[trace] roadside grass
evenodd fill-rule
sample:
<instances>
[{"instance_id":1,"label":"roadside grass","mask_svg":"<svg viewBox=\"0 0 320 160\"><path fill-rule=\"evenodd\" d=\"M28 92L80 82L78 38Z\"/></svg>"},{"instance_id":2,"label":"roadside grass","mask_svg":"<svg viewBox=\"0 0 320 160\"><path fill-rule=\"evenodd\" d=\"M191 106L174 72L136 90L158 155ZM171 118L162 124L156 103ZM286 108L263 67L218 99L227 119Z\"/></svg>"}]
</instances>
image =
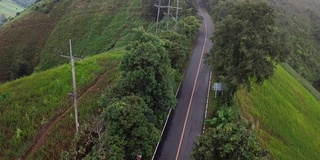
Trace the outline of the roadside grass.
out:
<instances>
[{"instance_id":1,"label":"roadside grass","mask_svg":"<svg viewBox=\"0 0 320 160\"><path fill-rule=\"evenodd\" d=\"M76 132L75 128L74 115L74 109L72 108L67 114L58 121L48 133L44 142L35 152L30 154L30 156L26 159L59 159L60 155L63 151L67 151L71 148L74 137ZM86 93L82 94L78 102L79 122L80 126L79 130L81 132L87 129L86 127L92 126L96 118L103 110L103 108L98 106L97 102L101 95L105 90L109 86L116 82L118 78L119 73L117 65L112 67L108 67L105 73L101 77L101 81L97 81L94 87L90 88Z\"/></svg>"},{"instance_id":2,"label":"roadside grass","mask_svg":"<svg viewBox=\"0 0 320 160\"><path fill-rule=\"evenodd\" d=\"M254 127L259 138L264 146L269 149L271 153L270 157L276 159L288 159L292 160L311 159L320 159L320 139L319 135L320 131L320 101L315 98L315 97L281 66L279 64L276 68L274 77L264 82L261 86L255 85L250 93L244 90L237 91L236 97L240 104L243 116L249 121L253 121Z\"/></svg>"},{"instance_id":3,"label":"roadside grass","mask_svg":"<svg viewBox=\"0 0 320 160\"><path fill-rule=\"evenodd\" d=\"M23 11L25 8L14 2L9 0L1 0L0 3L0 14L4 14L6 18L12 17L11 18L16 16L16 13L19 12Z\"/></svg>"},{"instance_id":4,"label":"roadside grass","mask_svg":"<svg viewBox=\"0 0 320 160\"><path fill-rule=\"evenodd\" d=\"M215 96L215 91L213 90L212 89L213 84L215 83L215 79L213 75L212 74L210 89L208 102L207 115L206 119L211 119L213 118L216 111L217 111L218 107L217 105L219 96L218 95L216 99ZM218 94L220 94L219 92Z\"/></svg>"},{"instance_id":5,"label":"roadside grass","mask_svg":"<svg viewBox=\"0 0 320 160\"><path fill-rule=\"evenodd\" d=\"M63 112L73 104L70 102L71 98L67 94L72 91L71 67L69 63L43 72L33 74L33 75L0 85L0 122L2 123L0 126L0 155L1 159L11 159L20 156L29 146L45 124L53 118ZM109 69L113 69L117 66L124 51L120 50L95 56L75 63L76 69L77 83L79 94L89 84L93 82L99 75L105 72ZM80 114L86 115L84 112L85 107L81 107ZM55 132L56 134L59 129L56 129Z\"/></svg>"}]
</instances>

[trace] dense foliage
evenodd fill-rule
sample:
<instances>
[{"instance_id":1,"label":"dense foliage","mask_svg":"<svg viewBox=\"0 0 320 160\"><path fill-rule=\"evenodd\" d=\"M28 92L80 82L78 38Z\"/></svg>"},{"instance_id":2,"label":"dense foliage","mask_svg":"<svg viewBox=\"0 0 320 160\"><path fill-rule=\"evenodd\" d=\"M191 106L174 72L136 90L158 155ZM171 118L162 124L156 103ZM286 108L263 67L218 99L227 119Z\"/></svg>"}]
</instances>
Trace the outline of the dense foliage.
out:
<instances>
[{"instance_id":1,"label":"dense foliage","mask_svg":"<svg viewBox=\"0 0 320 160\"><path fill-rule=\"evenodd\" d=\"M108 140L112 142L111 146L109 159L133 159L137 155L143 154L144 156L151 157L153 153L154 146L155 146L160 135L160 131L147 119L147 115L148 115L152 112L142 98L135 96L129 96L116 101L107 106L106 117L107 124Z\"/></svg>"},{"instance_id":2,"label":"dense foliage","mask_svg":"<svg viewBox=\"0 0 320 160\"><path fill-rule=\"evenodd\" d=\"M105 118L101 121L100 127L94 127L79 135L68 152L64 152L61 156L62 159L82 158L87 159L93 158L106 159L130 159L139 154L146 158L150 158L156 143L159 139L159 134L169 109L175 107L175 101L174 90L181 79L184 68L187 62L190 49L190 44L195 35L189 39L183 38L187 36L180 33L188 34L183 28L179 29L179 33L171 31L162 31L156 35L147 31L142 27L132 29L131 42L126 48L126 53L122 58L120 66L120 75L117 83L106 90L99 100L99 106L103 106L106 111L103 115ZM190 22L182 19L182 23L188 23L192 26L199 26L199 24L193 25L192 22L199 23L199 20ZM87 143L81 143L80 139L84 139ZM172 69L171 61L175 62ZM91 126L96 126L94 122ZM197 27L192 29L198 30Z\"/></svg>"},{"instance_id":3,"label":"dense foliage","mask_svg":"<svg viewBox=\"0 0 320 160\"><path fill-rule=\"evenodd\" d=\"M217 112L215 118L211 119L207 121L210 127L206 130L204 134L197 138L194 149L191 155L194 159L199 160L210 160L215 159L220 160L229 159L233 159L250 160L265 157L268 153L266 150L262 149L257 140L253 132L251 131L250 127L243 124L240 118L239 114L234 107L221 107Z\"/></svg>"},{"instance_id":4,"label":"dense foliage","mask_svg":"<svg viewBox=\"0 0 320 160\"><path fill-rule=\"evenodd\" d=\"M316 81L320 79L320 41L319 37L320 33L320 10L319 12L320 5L320 1L316 0L268 0L275 8L277 12L277 26L282 30L288 32L288 40L290 48L290 55L288 58L288 64L293 67L296 71L310 82L316 82L313 84L317 85Z\"/></svg>"},{"instance_id":5,"label":"dense foliage","mask_svg":"<svg viewBox=\"0 0 320 160\"><path fill-rule=\"evenodd\" d=\"M266 79L273 75L274 63L278 62L287 55L286 43L276 31L274 20L275 17L273 8L264 2L259 2L245 1L243 2L233 2L235 3L225 2L224 8L218 5L216 9L221 11L221 14L217 13L216 15L221 20L217 22L216 30L212 39L214 44L212 49L206 60L210 65L219 81L226 83L231 97L236 90L244 85L246 87L250 89L252 79L257 83L262 83L264 79ZM225 15L225 17L221 17L221 15ZM226 9L225 7L230 7Z\"/></svg>"},{"instance_id":6,"label":"dense foliage","mask_svg":"<svg viewBox=\"0 0 320 160\"><path fill-rule=\"evenodd\" d=\"M319 75L320 61L319 57L320 51L319 31L320 21L320 1L316 0L267 0L275 9L276 18L275 20L275 24L280 32L285 33L287 44L289 50L289 54L286 60L288 64L294 68L297 72L305 78L317 88L320 90L319 84ZM220 20L228 14L230 9L235 5L235 1L223 0L207 0L207 3L210 7L211 13L216 21Z\"/></svg>"},{"instance_id":7,"label":"dense foliage","mask_svg":"<svg viewBox=\"0 0 320 160\"><path fill-rule=\"evenodd\" d=\"M173 77L173 71L167 51L164 47L164 43L156 36L151 33L146 32L143 28L139 28L133 30L134 37L131 43L127 48L127 54L123 58L120 67L121 73L121 77L117 89L120 96L133 94L141 96L145 101L152 109L158 117L157 117L160 121L159 123L164 120L166 114L169 109L175 107L175 100L173 86L174 88Z\"/></svg>"}]
</instances>

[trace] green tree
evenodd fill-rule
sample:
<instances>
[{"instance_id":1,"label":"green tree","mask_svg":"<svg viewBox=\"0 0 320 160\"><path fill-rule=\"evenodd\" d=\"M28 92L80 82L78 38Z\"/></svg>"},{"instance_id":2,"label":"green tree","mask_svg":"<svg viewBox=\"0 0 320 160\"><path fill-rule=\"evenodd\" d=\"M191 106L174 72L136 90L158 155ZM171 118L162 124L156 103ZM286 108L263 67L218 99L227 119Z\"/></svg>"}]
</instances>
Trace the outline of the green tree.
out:
<instances>
[{"instance_id":1,"label":"green tree","mask_svg":"<svg viewBox=\"0 0 320 160\"><path fill-rule=\"evenodd\" d=\"M196 36L199 30L200 25L201 27L201 22L197 17L193 16L187 16L189 17L182 18L179 22L179 28L178 32L182 34L183 35L187 35L185 36L190 37L192 38Z\"/></svg>"},{"instance_id":2,"label":"green tree","mask_svg":"<svg viewBox=\"0 0 320 160\"><path fill-rule=\"evenodd\" d=\"M134 37L131 43L127 48L127 52L122 59L120 67L121 72L121 76L118 87L117 86L119 95L129 95L134 94L142 97L145 101L152 109L158 117L158 122L159 120L161 125L164 118L170 108L174 107L176 102L174 94L173 85L173 70L170 65L170 60L167 52L164 46L164 42L157 37L153 34L147 32L141 27L133 30L134 34Z\"/></svg>"},{"instance_id":3,"label":"green tree","mask_svg":"<svg viewBox=\"0 0 320 160\"><path fill-rule=\"evenodd\" d=\"M106 113L107 129L108 134L110 143L110 152L111 154L110 159L123 159L123 154L125 159L133 159L136 155L141 154L148 157L151 157L155 146L160 135L160 131L151 123L149 121L146 116L152 111L148 108L146 104L142 98L135 96L128 96L116 101L107 107Z\"/></svg>"},{"instance_id":4,"label":"green tree","mask_svg":"<svg viewBox=\"0 0 320 160\"><path fill-rule=\"evenodd\" d=\"M275 27L275 20L274 9L265 2L259 2L245 1L236 3L230 10L228 15L217 24L215 33L212 40L214 44L210 52L206 58L206 62L209 64L220 81L227 83L229 93L229 97L232 97L235 91L240 87L244 86L250 89L251 86L250 81L252 80L257 83L262 83L264 79L268 78L273 75L274 64L285 58L287 54L286 41L280 37Z\"/></svg>"},{"instance_id":5,"label":"green tree","mask_svg":"<svg viewBox=\"0 0 320 160\"><path fill-rule=\"evenodd\" d=\"M219 160L228 159L234 159L249 160L261 158L266 156L269 153L261 147L258 142L253 132L242 123L240 119L239 114L234 109L236 108L229 108L222 107L217 113L216 118L209 121L213 128L207 129L205 133L196 139L195 146L190 156L197 160L210 160L215 159Z\"/></svg>"},{"instance_id":6,"label":"green tree","mask_svg":"<svg viewBox=\"0 0 320 160\"><path fill-rule=\"evenodd\" d=\"M213 19L218 22L219 21L220 21L226 17L229 13L231 9L236 3L236 1L224 0L216 0L211 2L210 6L215 6L212 9L212 11Z\"/></svg>"},{"instance_id":7,"label":"green tree","mask_svg":"<svg viewBox=\"0 0 320 160\"><path fill-rule=\"evenodd\" d=\"M164 46L168 52L170 60L171 60L171 66L175 69L179 70L179 72L183 72L186 65L186 63L188 60L188 56L191 51L190 50L189 43L186 36L183 35L173 31L169 30L170 31L165 31L160 33L159 36L164 42Z\"/></svg>"}]
</instances>

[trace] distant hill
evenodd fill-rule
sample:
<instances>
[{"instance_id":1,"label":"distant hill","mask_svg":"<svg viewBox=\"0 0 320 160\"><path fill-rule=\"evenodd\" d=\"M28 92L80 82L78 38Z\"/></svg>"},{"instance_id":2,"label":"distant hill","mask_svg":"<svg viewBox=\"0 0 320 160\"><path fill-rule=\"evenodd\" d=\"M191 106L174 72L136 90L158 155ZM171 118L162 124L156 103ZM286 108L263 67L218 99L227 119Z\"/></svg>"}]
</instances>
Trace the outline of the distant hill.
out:
<instances>
[{"instance_id":1,"label":"distant hill","mask_svg":"<svg viewBox=\"0 0 320 160\"><path fill-rule=\"evenodd\" d=\"M17 12L20 12L24 10L25 8L17 3L11 0L0 0L0 23L1 24L3 20L3 18L1 18L1 16L3 16L8 19L10 16L11 18L16 16Z\"/></svg>"},{"instance_id":2,"label":"distant hill","mask_svg":"<svg viewBox=\"0 0 320 160\"><path fill-rule=\"evenodd\" d=\"M11 0L13 1L24 7L27 7L36 2L36 0Z\"/></svg>"},{"instance_id":3,"label":"distant hill","mask_svg":"<svg viewBox=\"0 0 320 160\"><path fill-rule=\"evenodd\" d=\"M74 52L76 56L90 56L104 52L114 47L120 47L127 44L128 35L128 31L135 27L142 26L147 27L147 24L154 24L156 10L154 6L155 0L150 1L146 0L123 0L119 1L109 0L99 1L77 0L41 0L28 8L23 14L5 26L0 28L0 37L5 37L0 39L0 82L11 80L22 76L31 74L35 70L44 70L66 62L64 59L60 58L60 54L68 52L68 38L73 39Z\"/></svg>"}]
</instances>

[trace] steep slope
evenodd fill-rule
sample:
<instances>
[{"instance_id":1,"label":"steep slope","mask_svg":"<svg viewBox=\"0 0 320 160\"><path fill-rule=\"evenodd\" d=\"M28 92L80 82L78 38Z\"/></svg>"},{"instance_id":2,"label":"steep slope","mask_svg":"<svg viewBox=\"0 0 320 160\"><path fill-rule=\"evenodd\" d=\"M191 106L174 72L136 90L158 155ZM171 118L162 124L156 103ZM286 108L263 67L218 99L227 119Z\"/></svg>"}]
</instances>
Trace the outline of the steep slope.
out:
<instances>
[{"instance_id":1,"label":"steep slope","mask_svg":"<svg viewBox=\"0 0 320 160\"><path fill-rule=\"evenodd\" d=\"M146 26L146 22L156 17L150 16L150 3L154 1L129 0L117 1L111 0L99 1L77 0L63 0L55 1L43 0L31 6L23 15L4 27L0 27L0 37L5 37L0 39L0 82L14 79L32 73L37 66L36 70L43 70L62 63L66 62L58 56L62 53L68 52L68 38L73 39L74 49L75 56L87 56L97 54L109 50L110 48L122 46L127 43L127 34L130 29L142 25Z\"/></svg>"},{"instance_id":2,"label":"steep slope","mask_svg":"<svg viewBox=\"0 0 320 160\"><path fill-rule=\"evenodd\" d=\"M52 124L58 117L65 119L59 123L59 128L45 141L51 145L59 143L60 147L46 148L44 153L40 150L45 157L50 157L50 159L58 159L62 150L66 150L70 146L65 146L73 139L74 133L74 118L72 109L68 109L72 106L71 99L68 95L72 90L71 68L69 63L58 67L7 83L0 86L0 159L16 159L24 154L38 135L45 128ZM117 69L123 51L115 51L105 54L101 54L76 63L76 71L78 91L80 97L79 104L79 120L83 128L84 122L90 121L88 116L93 115L93 113L98 112L96 103L98 98L107 86L116 79L118 74ZM103 76L103 84L99 84L99 76ZM89 93L83 95L84 91ZM59 117L64 114L68 116ZM98 84L100 87L93 87ZM62 141L60 137L64 137ZM38 159L45 159L43 157Z\"/></svg>"},{"instance_id":3,"label":"steep slope","mask_svg":"<svg viewBox=\"0 0 320 160\"><path fill-rule=\"evenodd\" d=\"M11 0L0 0L0 15L2 14L7 18L16 16L16 13L19 12L23 11L24 9L25 8Z\"/></svg>"},{"instance_id":4,"label":"steep slope","mask_svg":"<svg viewBox=\"0 0 320 160\"><path fill-rule=\"evenodd\" d=\"M248 121L253 120L255 129L261 141L271 152L271 157L278 159L295 159L299 160L304 159L319 159L320 155L320 138L318 135L320 132L320 101L318 100L281 66L277 66L274 77L264 83L260 86L255 86L250 93L249 93L244 90L238 91L237 96L244 116Z\"/></svg>"}]
</instances>

